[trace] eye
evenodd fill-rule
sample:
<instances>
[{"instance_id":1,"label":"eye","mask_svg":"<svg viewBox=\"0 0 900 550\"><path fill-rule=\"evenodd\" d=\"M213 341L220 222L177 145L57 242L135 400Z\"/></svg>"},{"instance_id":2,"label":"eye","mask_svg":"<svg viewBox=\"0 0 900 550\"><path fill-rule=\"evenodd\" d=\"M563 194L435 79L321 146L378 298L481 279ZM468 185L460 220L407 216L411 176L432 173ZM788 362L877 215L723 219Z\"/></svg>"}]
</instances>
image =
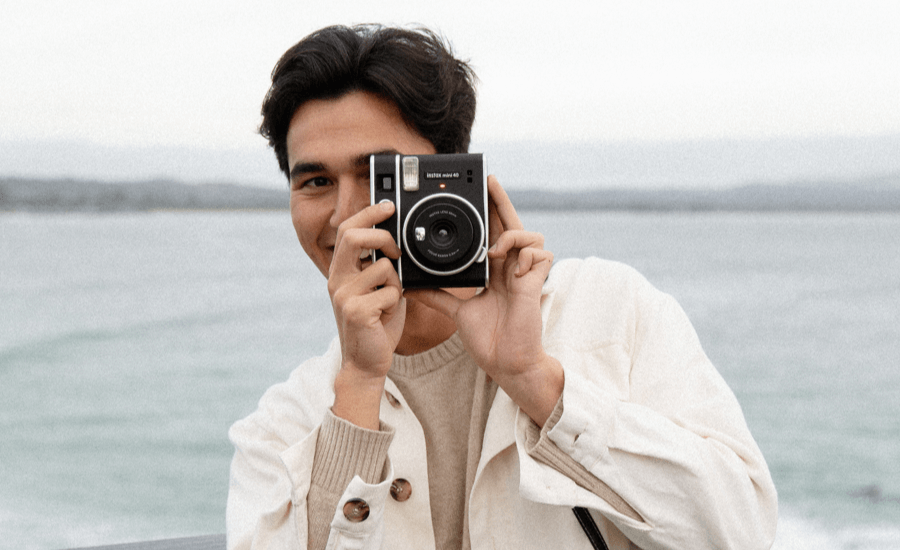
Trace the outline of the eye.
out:
<instances>
[{"instance_id":1,"label":"eye","mask_svg":"<svg viewBox=\"0 0 900 550\"><path fill-rule=\"evenodd\" d=\"M307 193L314 193L332 184L329 179L320 176L302 180L298 178L292 186L292 190Z\"/></svg>"}]
</instances>

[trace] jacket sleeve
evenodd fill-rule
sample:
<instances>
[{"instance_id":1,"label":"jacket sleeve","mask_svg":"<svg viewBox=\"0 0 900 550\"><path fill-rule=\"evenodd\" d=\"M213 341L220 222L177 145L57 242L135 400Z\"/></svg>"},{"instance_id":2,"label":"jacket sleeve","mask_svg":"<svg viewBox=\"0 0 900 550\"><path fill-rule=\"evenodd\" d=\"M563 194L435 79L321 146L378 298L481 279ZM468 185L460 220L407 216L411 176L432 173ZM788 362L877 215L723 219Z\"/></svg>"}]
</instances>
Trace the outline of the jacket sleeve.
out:
<instances>
[{"instance_id":1,"label":"jacket sleeve","mask_svg":"<svg viewBox=\"0 0 900 550\"><path fill-rule=\"evenodd\" d=\"M256 411L232 426L228 434L235 448L230 473L230 483L226 514L227 548L232 549L307 548L313 543L319 548L377 548L385 495L389 494L389 484L382 481L393 472L387 454L393 435L393 429L384 423L378 432L353 427L331 415L328 409L333 400L333 379L339 365L339 342L335 338L325 355L308 360L294 370L286 382L271 387L262 398ZM356 498L364 499L369 507L369 516L363 522L350 522L344 517L343 504Z\"/></svg>"},{"instance_id":2,"label":"jacket sleeve","mask_svg":"<svg viewBox=\"0 0 900 550\"><path fill-rule=\"evenodd\" d=\"M310 479L318 429L314 430L291 448L279 437L264 428L252 416L233 425L229 434L235 449L230 472L230 482L226 513L227 548L245 550L271 548L306 548L308 539L307 526L306 494L309 488L309 481L294 487L292 480ZM295 469L291 476L282 454Z\"/></svg>"},{"instance_id":3,"label":"jacket sleeve","mask_svg":"<svg viewBox=\"0 0 900 550\"><path fill-rule=\"evenodd\" d=\"M385 501L389 491L392 469L386 453L393 431L389 430L351 436L333 416L327 416L325 423L295 445L288 446L277 437L264 430L249 419L236 424L229 433L237 451L232 462L227 514L227 545L229 549L296 548L323 549L376 549L381 547ZM381 479L367 482L352 471L360 462L378 461L380 465L374 467ZM349 519L344 512L344 506L355 501L364 503L365 517L362 521ZM310 519L322 515L321 506L331 508L324 520L324 529L318 529ZM342 460L323 460L322 452L338 452ZM373 468L365 466L363 476L370 478ZM322 445L323 431L332 435L323 437L332 444ZM365 445L365 438L378 440L375 444ZM341 484L334 496L335 483Z\"/></svg>"},{"instance_id":4,"label":"jacket sleeve","mask_svg":"<svg viewBox=\"0 0 900 550\"><path fill-rule=\"evenodd\" d=\"M551 441L623 500L638 517L581 488L561 472L529 457L523 449L527 429L523 413L519 415L520 490L526 498L551 504L594 508L636 545L646 550L669 548L750 549L771 547L777 518L777 497L767 466L748 429L734 395L702 351L695 331L674 299L654 289L640 277L629 274L627 288L593 289L603 299L590 301L590 309L584 307L590 293L573 292L578 304L555 316L561 335L547 350L563 364L566 376L561 417L547 434ZM586 264L577 275L578 285L598 280L597 265ZM566 338L563 334L596 329L597 338ZM624 328L619 333L603 328L615 322Z\"/></svg>"}]
</instances>

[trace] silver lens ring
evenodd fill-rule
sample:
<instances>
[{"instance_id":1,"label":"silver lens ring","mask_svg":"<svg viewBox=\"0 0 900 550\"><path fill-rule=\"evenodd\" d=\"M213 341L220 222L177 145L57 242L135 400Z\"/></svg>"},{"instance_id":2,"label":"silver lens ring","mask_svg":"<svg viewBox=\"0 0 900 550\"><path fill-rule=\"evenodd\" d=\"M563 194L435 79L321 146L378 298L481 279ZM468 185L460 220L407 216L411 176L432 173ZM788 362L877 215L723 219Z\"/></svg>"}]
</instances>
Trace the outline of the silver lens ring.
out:
<instances>
[{"instance_id":1,"label":"silver lens ring","mask_svg":"<svg viewBox=\"0 0 900 550\"><path fill-rule=\"evenodd\" d=\"M460 196L447 193L440 193L431 196L417 203L406 215L402 230L404 249L414 264L427 273L432 275L443 276L453 275L462 272L474 263L481 256L485 246L485 232L484 223L477 210L470 202ZM477 245L475 251L464 265L448 271L440 271L424 265L419 260L407 240L408 232L408 227L410 220L415 218L414 214L419 207L425 205L436 199L449 199L458 204L467 208L473 216L469 218L478 221L476 226L481 238L473 239Z\"/></svg>"}]
</instances>

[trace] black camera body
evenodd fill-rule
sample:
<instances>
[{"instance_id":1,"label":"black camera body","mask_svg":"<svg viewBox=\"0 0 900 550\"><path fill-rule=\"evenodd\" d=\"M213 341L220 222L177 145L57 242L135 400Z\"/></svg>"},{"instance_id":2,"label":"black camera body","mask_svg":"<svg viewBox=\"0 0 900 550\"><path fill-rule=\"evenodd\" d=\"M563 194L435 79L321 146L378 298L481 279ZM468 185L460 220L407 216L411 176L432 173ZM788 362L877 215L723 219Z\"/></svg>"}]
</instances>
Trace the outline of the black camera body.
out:
<instances>
[{"instance_id":1,"label":"black camera body","mask_svg":"<svg viewBox=\"0 0 900 550\"><path fill-rule=\"evenodd\" d=\"M487 174L486 162L482 154L397 155L371 155L370 160L370 183L371 205L390 200L395 204L395 212L390 218L375 226L391 233L401 251L400 260L393 262L403 288L487 287L489 278L487 252L489 245ZM373 251L373 261L384 255L379 251Z\"/></svg>"}]
</instances>

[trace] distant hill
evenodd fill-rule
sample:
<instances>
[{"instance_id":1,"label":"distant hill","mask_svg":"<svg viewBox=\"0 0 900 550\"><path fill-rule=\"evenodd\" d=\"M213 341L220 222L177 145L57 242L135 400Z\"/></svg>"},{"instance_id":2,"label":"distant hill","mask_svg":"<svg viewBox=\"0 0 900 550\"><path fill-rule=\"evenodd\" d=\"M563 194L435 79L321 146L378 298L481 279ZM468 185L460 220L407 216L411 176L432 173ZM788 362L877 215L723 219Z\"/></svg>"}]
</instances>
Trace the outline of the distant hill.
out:
<instances>
[{"instance_id":1,"label":"distant hill","mask_svg":"<svg viewBox=\"0 0 900 550\"><path fill-rule=\"evenodd\" d=\"M509 195L519 210L615 210L638 211L841 211L864 212L900 211L900 174L849 182L804 182L792 184L752 184L722 189L603 189L578 192L528 191L509 190Z\"/></svg>"},{"instance_id":2,"label":"distant hill","mask_svg":"<svg viewBox=\"0 0 900 550\"><path fill-rule=\"evenodd\" d=\"M629 188L727 188L754 182L781 184L803 181L851 181L900 172L900 133L866 136L832 136L686 140L678 141L553 141L537 135L534 139L473 141L469 151L485 153L490 171L510 188L569 190L588 188L616 189ZM194 146L158 146L106 145L88 140L11 140L0 137L0 177L17 177L33 179L70 179L124 183L159 180L172 180L189 183L226 182L278 187L286 183L273 154L261 137L254 145L237 148L217 148Z\"/></svg>"},{"instance_id":3,"label":"distant hill","mask_svg":"<svg viewBox=\"0 0 900 550\"><path fill-rule=\"evenodd\" d=\"M892 176L845 182L808 182L792 184L755 184L723 189L636 189L616 188L570 191L509 190L510 197L519 210L620 210L643 211L838 211L869 212L900 211L900 174ZM49 212L131 212L161 210L198 210L215 209L238 210L287 209L289 197L288 190L226 184L187 184L171 181L154 181L130 183L95 182L71 179L38 179L0 178L0 211Z\"/></svg>"},{"instance_id":4,"label":"distant hill","mask_svg":"<svg viewBox=\"0 0 900 550\"><path fill-rule=\"evenodd\" d=\"M65 179L36 179L8 178L0 180L0 211L59 212L128 212L157 210L252 209L284 209L288 207L289 194L287 188L275 189L227 184L186 184L173 181L154 181L127 183L113 183Z\"/></svg>"}]
</instances>

